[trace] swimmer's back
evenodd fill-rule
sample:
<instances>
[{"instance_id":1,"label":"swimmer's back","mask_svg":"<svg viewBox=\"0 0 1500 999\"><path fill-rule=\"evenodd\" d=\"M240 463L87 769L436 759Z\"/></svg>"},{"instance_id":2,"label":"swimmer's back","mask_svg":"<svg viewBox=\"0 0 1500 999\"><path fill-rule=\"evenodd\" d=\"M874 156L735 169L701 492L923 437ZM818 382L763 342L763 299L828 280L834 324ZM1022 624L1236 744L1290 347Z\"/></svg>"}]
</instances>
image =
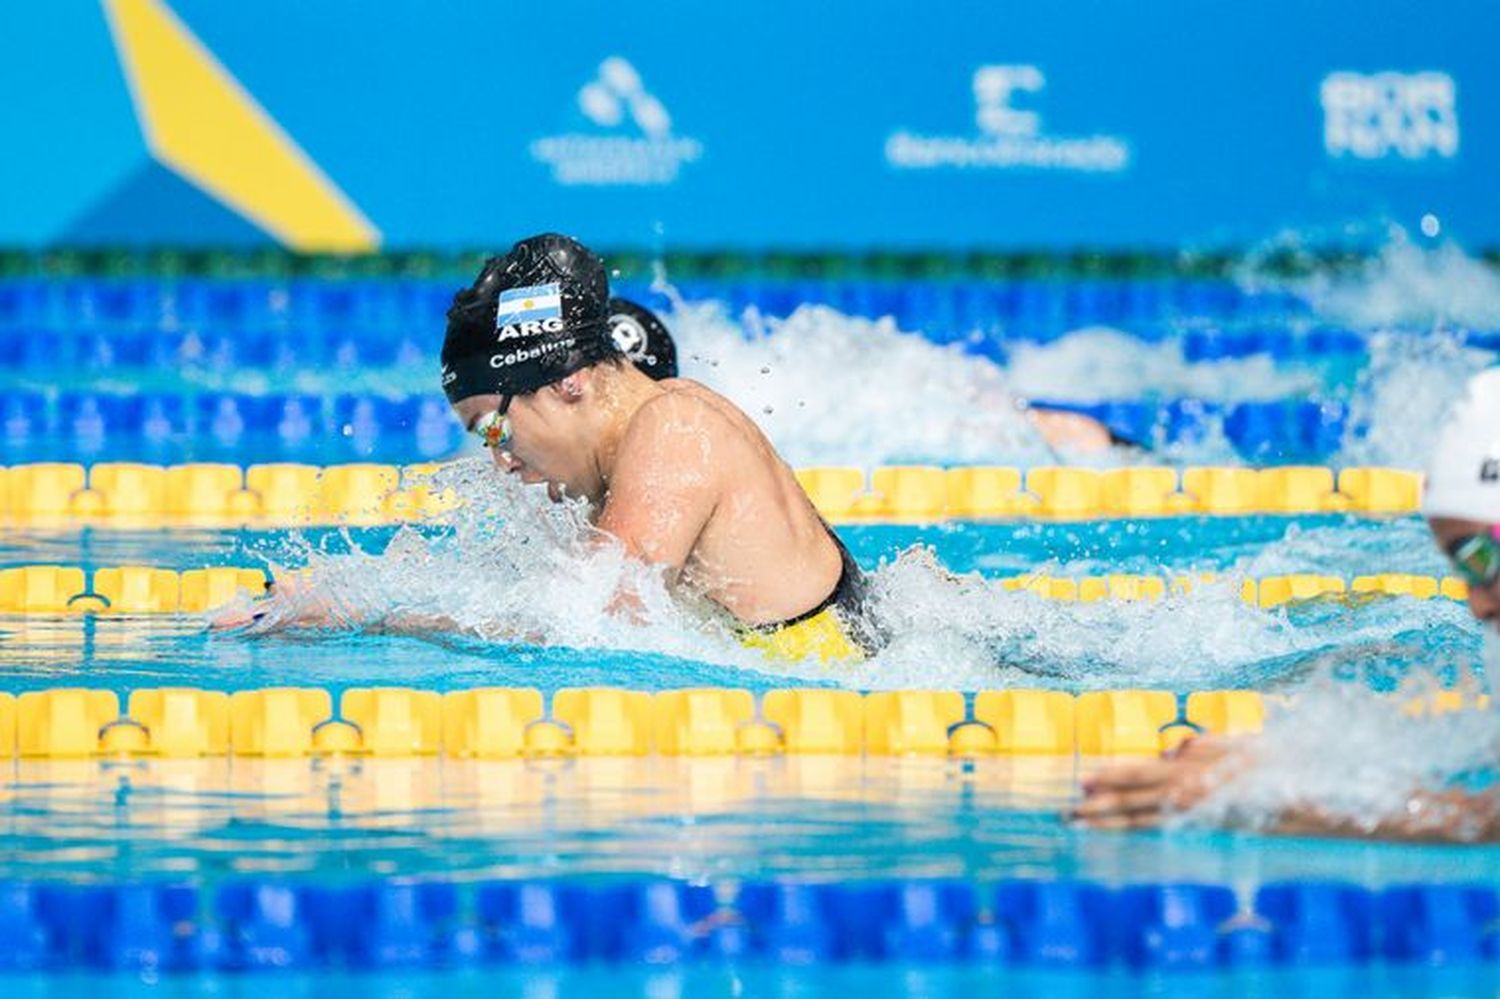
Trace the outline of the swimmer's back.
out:
<instances>
[{"instance_id":1,"label":"swimmer's back","mask_svg":"<svg viewBox=\"0 0 1500 999\"><path fill-rule=\"evenodd\" d=\"M757 425L733 403L698 382L679 378L659 382L672 403L702 410L704 427L711 433L718 500L682 576L747 624L774 623L794 618L826 600L839 581L842 568L841 554L789 466L783 461Z\"/></svg>"}]
</instances>

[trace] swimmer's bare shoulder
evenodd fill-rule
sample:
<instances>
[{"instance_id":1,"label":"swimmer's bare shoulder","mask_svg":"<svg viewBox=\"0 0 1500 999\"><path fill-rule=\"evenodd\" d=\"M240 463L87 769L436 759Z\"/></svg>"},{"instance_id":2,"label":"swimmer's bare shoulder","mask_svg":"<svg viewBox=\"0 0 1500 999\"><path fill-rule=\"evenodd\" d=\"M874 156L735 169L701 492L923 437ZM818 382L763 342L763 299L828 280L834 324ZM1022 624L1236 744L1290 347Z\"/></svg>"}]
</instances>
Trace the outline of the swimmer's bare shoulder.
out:
<instances>
[{"instance_id":1,"label":"swimmer's bare shoulder","mask_svg":"<svg viewBox=\"0 0 1500 999\"><path fill-rule=\"evenodd\" d=\"M667 386L665 391L639 406L621 440L597 526L620 540L632 555L679 570L685 563L722 496L726 482L726 468L732 464L740 431L721 409L698 393Z\"/></svg>"}]
</instances>

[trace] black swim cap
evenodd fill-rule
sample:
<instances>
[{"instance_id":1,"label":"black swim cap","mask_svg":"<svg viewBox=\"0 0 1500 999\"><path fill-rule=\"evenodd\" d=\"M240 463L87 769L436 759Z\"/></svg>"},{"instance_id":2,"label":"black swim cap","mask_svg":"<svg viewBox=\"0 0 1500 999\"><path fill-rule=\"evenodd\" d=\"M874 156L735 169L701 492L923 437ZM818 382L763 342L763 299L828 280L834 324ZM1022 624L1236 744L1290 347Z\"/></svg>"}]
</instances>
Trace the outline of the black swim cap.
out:
<instances>
[{"instance_id":1,"label":"black swim cap","mask_svg":"<svg viewBox=\"0 0 1500 999\"><path fill-rule=\"evenodd\" d=\"M678 370L675 343L666 326L652 310L630 300L617 297L609 300L611 336L615 344L636 367L655 381L677 377Z\"/></svg>"},{"instance_id":2,"label":"black swim cap","mask_svg":"<svg viewBox=\"0 0 1500 999\"><path fill-rule=\"evenodd\" d=\"M542 234L517 242L505 256L488 259L472 287L458 291L447 314L447 330L441 354L443 388L451 403L479 394L519 395L534 392L602 359L620 354L610 335L608 278L602 260L573 238L557 234Z\"/></svg>"}]
</instances>

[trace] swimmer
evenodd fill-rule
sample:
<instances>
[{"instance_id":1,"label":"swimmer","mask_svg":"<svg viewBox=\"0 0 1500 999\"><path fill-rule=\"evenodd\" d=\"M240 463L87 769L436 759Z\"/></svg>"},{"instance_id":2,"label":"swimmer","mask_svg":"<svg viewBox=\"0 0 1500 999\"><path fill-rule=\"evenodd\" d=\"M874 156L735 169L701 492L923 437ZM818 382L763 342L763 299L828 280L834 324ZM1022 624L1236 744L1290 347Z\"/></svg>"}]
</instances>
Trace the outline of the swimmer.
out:
<instances>
[{"instance_id":1,"label":"swimmer","mask_svg":"<svg viewBox=\"0 0 1500 999\"><path fill-rule=\"evenodd\" d=\"M1500 368L1492 368L1475 377L1444 428L1427 474L1423 510L1435 540L1469 588L1468 610L1485 627L1500 627ZM1241 770L1255 766L1255 738L1236 740L1210 737L1193 739L1163 759L1111 766L1084 783L1085 799L1073 813L1082 825L1103 829L1137 829L1157 826L1166 818L1201 801ZM1279 815L1274 830L1295 835L1342 835L1426 841L1500 841L1500 793L1420 792L1408 799L1406 812L1368 829L1322 811L1312 802Z\"/></svg>"},{"instance_id":2,"label":"swimmer","mask_svg":"<svg viewBox=\"0 0 1500 999\"><path fill-rule=\"evenodd\" d=\"M861 571L754 422L730 402L696 382L667 376L658 382L628 362L616 338L632 318L646 335L657 320L646 310L625 309L627 320L611 319L607 273L600 258L567 236L547 234L520 241L505 256L488 261L473 286L454 297L442 352L443 387L463 426L481 439L500 468L529 484L545 485L552 499L583 498L590 504L594 524L634 557L663 569L669 583L709 598L732 617L745 643L788 658L860 659L875 645L864 615L865 581ZM622 594L621 607L629 613L633 601Z\"/></svg>"},{"instance_id":3,"label":"swimmer","mask_svg":"<svg viewBox=\"0 0 1500 999\"><path fill-rule=\"evenodd\" d=\"M472 286L458 292L449 311L442 352L442 387L465 429L479 438L499 468L529 484L544 486L553 500L585 499L594 525L636 559L660 568L669 586L705 597L723 610L744 643L781 659L858 660L874 652L879 641L865 614L866 578L832 529L822 520L790 469L750 418L728 401L695 381L676 378L675 348L658 318L637 304L610 299L606 267L595 254L568 236L545 234L519 241L506 255L488 260ZM277 584L281 603L308 606L277 623L317 623L330 600L311 600ZM622 591L612 609L626 615L640 614L639 600ZM424 622L441 631L441 619Z\"/></svg>"}]
</instances>

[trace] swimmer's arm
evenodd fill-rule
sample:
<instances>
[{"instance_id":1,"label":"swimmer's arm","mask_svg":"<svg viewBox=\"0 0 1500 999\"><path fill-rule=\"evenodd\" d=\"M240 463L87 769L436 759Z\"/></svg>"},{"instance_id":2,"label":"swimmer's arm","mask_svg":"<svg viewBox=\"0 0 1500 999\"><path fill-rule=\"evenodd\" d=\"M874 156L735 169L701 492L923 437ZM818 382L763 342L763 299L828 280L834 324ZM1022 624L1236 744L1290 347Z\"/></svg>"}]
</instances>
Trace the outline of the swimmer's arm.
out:
<instances>
[{"instance_id":1,"label":"swimmer's arm","mask_svg":"<svg viewBox=\"0 0 1500 999\"><path fill-rule=\"evenodd\" d=\"M1241 768L1254 766L1253 741L1205 737L1186 742L1177 753L1158 759L1113 764L1084 781L1085 798L1071 813L1075 821L1092 828L1121 830L1155 828L1175 813L1187 810L1213 793ZM1313 802L1285 808L1267 830L1286 835L1343 837L1428 842L1500 842L1500 793L1490 791L1474 794L1461 791L1413 793L1403 814L1369 824L1334 815Z\"/></svg>"},{"instance_id":2,"label":"swimmer's arm","mask_svg":"<svg viewBox=\"0 0 1500 999\"><path fill-rule=\"evenodd\" d=\"M667 396L643 407L622 441L597 527L618 539L629 555L667 570L669 583L676 583L717 505L720 491L720 471L715 465L714 429L705 421L701 403Z\"/></svg>"}]
</instances>

